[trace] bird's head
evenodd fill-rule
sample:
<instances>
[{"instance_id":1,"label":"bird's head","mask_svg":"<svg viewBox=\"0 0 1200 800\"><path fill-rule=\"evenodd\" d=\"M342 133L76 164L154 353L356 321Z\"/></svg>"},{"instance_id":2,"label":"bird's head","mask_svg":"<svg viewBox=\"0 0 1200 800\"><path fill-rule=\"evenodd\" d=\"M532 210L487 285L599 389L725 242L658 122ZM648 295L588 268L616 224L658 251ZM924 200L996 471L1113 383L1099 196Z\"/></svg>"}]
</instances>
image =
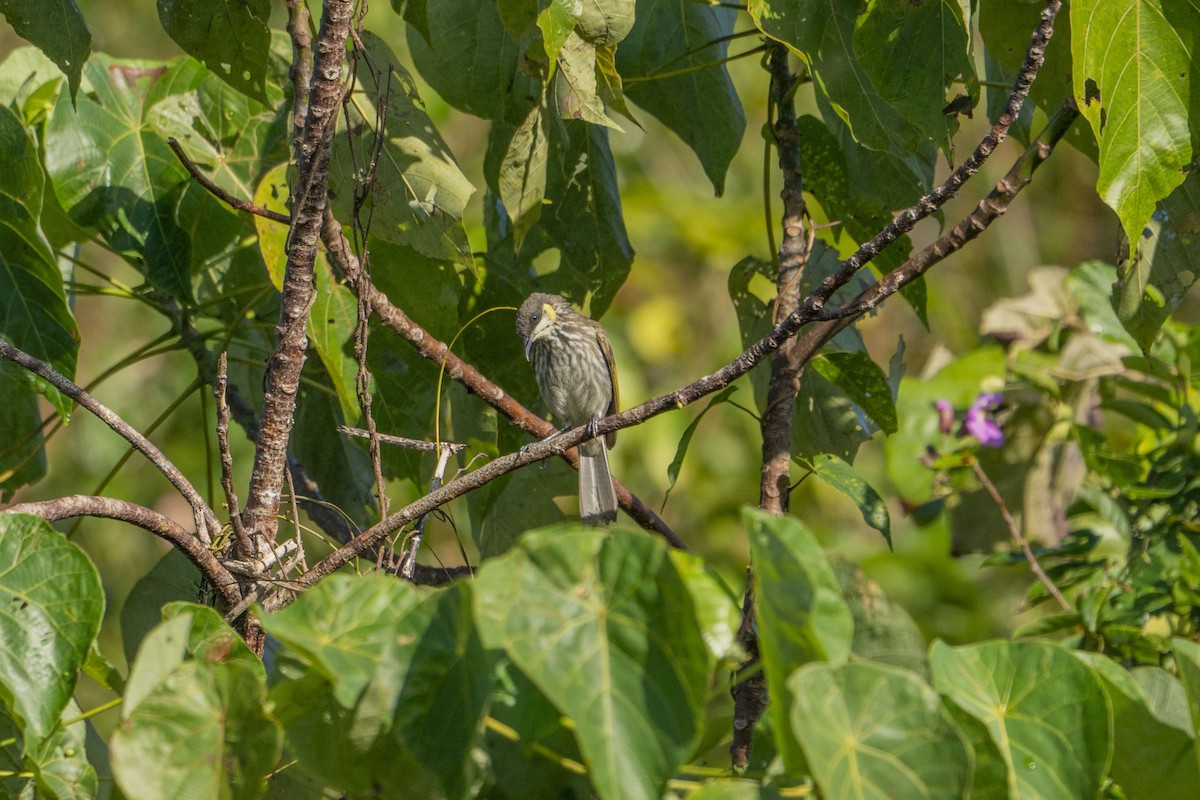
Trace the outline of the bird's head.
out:
<instances>
[{"instance_id":1,"label":"bird's head","mask_svg":"<svg viewBox=\"0 0 1200 800\"><path fill-rule=\"evenodd\" d=\"M516 324L516 328L524 343L526 360L529 360L533 344L548 335L564 313L570 313L572 309L569 303L561 296L545 293L534 293L524 301L518 312Z\"/></svg>"}]
</instances>

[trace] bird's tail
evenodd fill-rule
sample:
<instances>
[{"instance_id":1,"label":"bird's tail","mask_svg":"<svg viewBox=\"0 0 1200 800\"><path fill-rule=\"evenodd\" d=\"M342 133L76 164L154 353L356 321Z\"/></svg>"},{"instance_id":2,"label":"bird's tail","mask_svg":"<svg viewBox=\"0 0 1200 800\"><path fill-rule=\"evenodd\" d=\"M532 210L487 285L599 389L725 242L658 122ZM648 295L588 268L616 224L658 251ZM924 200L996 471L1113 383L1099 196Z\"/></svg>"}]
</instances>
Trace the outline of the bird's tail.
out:
<instances>
[{"instance_id":1,"label":"bird's tail","mask_svg":"<svg viewBox=\"0 0 1200 800\"><path fill-rule=\"evenodd\" d=\"M580 515L583 522L594 525L606 525L615 521L617 513L617 500L608 462L608 452L603 439L593 439L581 444L579 448L579 495Z\"/></svg>"}]
</instances>

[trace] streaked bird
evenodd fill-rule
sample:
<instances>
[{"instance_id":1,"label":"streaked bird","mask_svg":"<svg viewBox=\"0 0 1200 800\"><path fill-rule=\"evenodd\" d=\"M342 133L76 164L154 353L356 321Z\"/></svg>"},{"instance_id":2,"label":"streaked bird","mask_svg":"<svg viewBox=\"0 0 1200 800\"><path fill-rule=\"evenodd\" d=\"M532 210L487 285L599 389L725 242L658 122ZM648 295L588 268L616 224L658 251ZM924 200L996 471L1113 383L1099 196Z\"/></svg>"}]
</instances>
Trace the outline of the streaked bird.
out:
<instances>
[{"instance_id":1,"label":"streaked bird","mask_svg":"<svg viewBox=\"0 0 1200 800\"><path fill-rule=\"evenodd\" d=\"M611 344L601 325L578 312L561 296L536 292L525 300L518 312L516 328L524 343L526 359L532 363L541 395L557 419L567 428L591 424L617 411L618 385ZM582 521L593 524L610 523L616 519L617 503L606 451L615 443L615 431L603 440L589 439L579 446L579 504Z\"/></svg>"}]
</instances>

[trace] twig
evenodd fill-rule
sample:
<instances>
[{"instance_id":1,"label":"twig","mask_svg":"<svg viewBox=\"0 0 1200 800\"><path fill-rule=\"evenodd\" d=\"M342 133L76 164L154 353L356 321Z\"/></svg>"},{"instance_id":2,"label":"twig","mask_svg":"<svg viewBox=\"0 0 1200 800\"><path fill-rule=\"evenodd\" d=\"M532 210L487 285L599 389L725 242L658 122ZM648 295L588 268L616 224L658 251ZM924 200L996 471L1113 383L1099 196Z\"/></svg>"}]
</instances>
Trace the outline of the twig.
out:
<instances>
[{"instance_id":1,"label":"twig","mask_svg":"<svg viewBox=\"0 0 1200 800\"><path fill-rule=\"evenodd\" d=\"M448 442L436 442L397 436L387 434L375 433L381 443L392 445L423 452L435 452L441 449L447 449L452 453L457 453L466 449L467 445L462 443ZM336 430L346 435L359 438L369 438L373 434L369 431L344 425L339 425Z\"/></svg>"},{"instance_id":2,"label":"twig","mask_svg":"<svg viewBox=\"0 0 1200 800\"><path fill-rule=\"evenodd\" d=\"M214 389L217 411L217 424L216 429L221 467L221 483L228 507L231 527L242 552L248 553L252 552L252 546L240 516L238 499L233 485L232 470L232 458L229 439L229 422L230 412L227 400L227 354L223 352L218 356L216 382Z\"/></svg>"},{"instance_id":3,"label":"twig","mask_svg":"<svg viewBox=\"0 0 1200 800\"><path fill-rule=\"evenodd\" d=\"M191 534L169 518L149 508L125 501L110 498L84 495L72 495L51 500L22 503L3 509L0 513L22 513L37 516L49 522L85 516L118 520L144 529L164 540L182 552L195 566L217 593L224 608L234 607L242 598L234 578L218 559Z\"/></svg>"},{"instance_id":4,"label":"twig","mask_svg":"<svg viewBox=\"0 0 1200 800\"><path fill-rule=\"evenodd\" d=\"M167 457L152 443L115 413L46 363L28 354L0 338L0 357L10 361L38 375L97 417L157 467L186 500L191 508L197 527L197 534L204 545L211 544L212 536L222 528L215 515L189 481Z\"/></svg>"},{"instance_id":5,"label":"twig","mask_svg":"<svg viewBox=\"0 0 1200 800\"><path fill-rule=\"evenodd\" d=\"M176 139L168 136L167 143L185 168L199 184L217 198L233 208L284 224L288 224L291 220L286 215L233 196L220 187L208 178L187 155Z\"/></svg>"},{"instance_id":6,"label":"twig","mask_svg":"<svg viewBox=\"0 0 1200 800\"><path fill-rule=\"evenodd\" d=\"M917 222L930 215L958 193L967 180L972 177L1007 135L1009 129L1018 117L1033 82L1044 60L1045 51L1053 32L1053 24L1061 6L1061 0L1048 0L1038 26L1033 33L1026 57L1015 79L1013 88L1003 111L992 128L973 151L947 179L944 183L903 211L891 223L844 261L838 271L824 280L818 290L806 300L802 310L818 309L863 266L893 242L913 228Z\"/></svg>"},{"instance_id":7,"label":"twig","mask_svg":"<svg viewBox=\"0 0 1200 800\"><path fill-rule=\"evenodd\" d=\"M1031 570L1064 611L1071 612L1071 607L1057 587L1042 568L1027 541L1020 532L1002 497L983 469L977 458L972 457L969 460L973 470L997 506L1004 521L1013 539L1021 548L1025 558L1029 564Z\"/></svg>"},{"instance_id":8,"label":"twig","mask_svg":"<svg viewBox=\"0 0 1200 800\"><path fill-rule=\"evenodd\" d=\"M412 581L416 559L420 548L429 513L427 513L421 517L407 542L400 566L400 574L402 578ZM438 489L441 485L448 462L452 452L449 448L440 448L438 462L430 486L431 491Z\"/></svg>"}]
</instances>

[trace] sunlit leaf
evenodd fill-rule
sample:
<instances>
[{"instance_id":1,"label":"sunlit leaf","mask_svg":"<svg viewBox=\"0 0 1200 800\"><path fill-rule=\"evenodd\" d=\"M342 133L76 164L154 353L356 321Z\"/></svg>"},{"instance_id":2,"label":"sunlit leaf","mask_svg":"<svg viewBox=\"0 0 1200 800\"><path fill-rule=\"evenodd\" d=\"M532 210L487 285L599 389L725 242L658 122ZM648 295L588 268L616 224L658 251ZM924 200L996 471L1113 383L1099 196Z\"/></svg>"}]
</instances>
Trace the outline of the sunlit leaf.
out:
<instances>
[{"instance_id":1,"label":"sunlit leaf","mask_svg":"<svg viewBox=\"0 0 1200 800\"><path fill-rule=\"evenodd\" d=\"M96 570L84 552L36 516L0 514L0 595L6 611L0 616L0 700L12 710L29 752L51 734L74 691L75 685L103 616L104 596Z\"/></svg>"},{"instance_id":2,"label":"sunlit leaf","mask_svg":"<svg viewBox=\"0 0 1200 800\"><path fill-rule=\"evenodd\" d=\"M787 681L795 701L791 708L791 724L825 797L888 800L895 797L962 798L970 785L972 761L965 743L934 690L913 673L879 664L852 662L835 667L822 663L809 664L796 671Z\"/></svg>"},{"instance_id":3,"label":"sunlit leaf","mask_svg":"<svg viewBox=\"0 0 1200 800\"><path fill-rule=\"evenodd\" d=\"M1009 796L1049 800L1096 796L1108 767L1111 745L1111 714L1097 679L1068 649L1051 643L994 641L954 648L936 641L930 655L934 686L950 702L985 725L1005 761Z\"/></svg>"},{"instance_id":4,"label":"sunlit leaf","mask_svg":"<svg viewBox=\"0 0 1200 800\"><path fill-rule=\"evenodd\" d=\"M835 574L813 536L798 519L770 515L753 509L744 509L743 516L748 534L753 569L755 608L759 646L770 695L774 700L768 707L779 751L789 772L799 772L804 761L791 727L789 709L791 696L785 679L799 666L814 661L826 661L836 666L845 662L849 655L853 633L853 617L842 596Z\"/></svg>"},{"instance_id":5,"label":"sunlit leaf","mask_svg":"<svg viewBox=\"0 0 1200 800\"><path fill-rule=\"evenodd\" d=\"M1184 179L1182 168L1193 159L1195 99L1188 80L1194 80L1200 54L1194 51L1197 7L1191 2L1176 3L1160 0L1078 0L1071 4L1071 17L1074 99L1099 140L1099 174L1096 187L1101 197L1117 213L1132 251L1140 247L1142 231L1154 210Z\"/></svg>"},{"instance_id":6,"label":"sunlit leaf","mask_svg":"<svg viewBox=\"0 0 1200 800\"><path fill-rule=\"evenodd\" d=\"M636 533L554 528L526 534L517 550L486 563L476 576L476 617L486 646L502 649L561 712L573 721L575 734L597 792L604 798L660 798L665 782L690 755L698 740L707 673L704 643L697 628L690 593L659 540Z\"/></svg>"}]
</instances>

